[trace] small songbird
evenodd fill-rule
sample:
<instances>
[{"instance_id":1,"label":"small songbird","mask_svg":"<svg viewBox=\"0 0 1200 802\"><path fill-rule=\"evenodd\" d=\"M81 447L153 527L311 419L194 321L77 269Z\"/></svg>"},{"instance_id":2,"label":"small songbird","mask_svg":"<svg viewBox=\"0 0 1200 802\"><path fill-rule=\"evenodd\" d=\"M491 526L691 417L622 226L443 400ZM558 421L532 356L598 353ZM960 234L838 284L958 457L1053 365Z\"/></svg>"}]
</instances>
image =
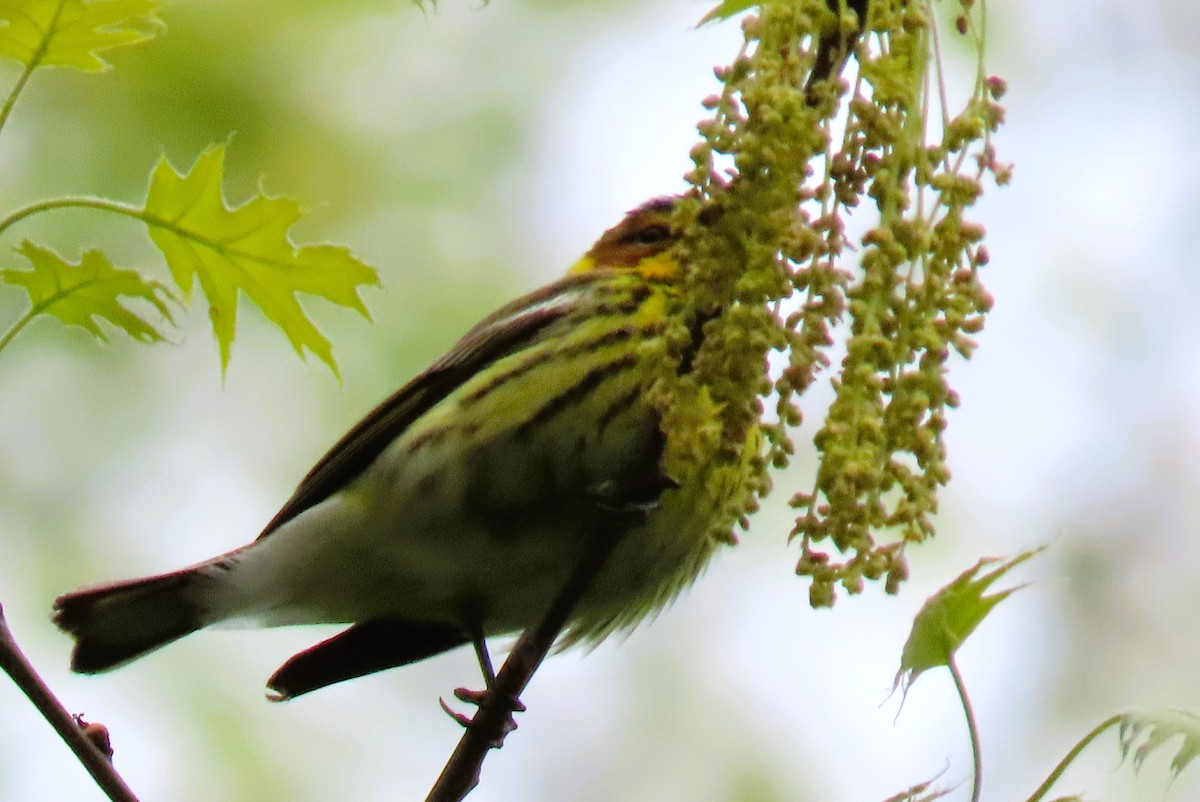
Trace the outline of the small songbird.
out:
<instances>
[{"instance_id":1,"label":"small songbird","mask_svg":"<svg viewBox=\"0 0 1200 802\"><path fill-rule=\"evenodd\" d=\"M746 466L757 453L758 433L751 430L741 462L663 467L670 436L646 394L668 371L684 372L690 359L663 359L662 339L681 288L681 268L670 250L680 237L672 222L675 198L648 201L606 232L563 278L501 308L470 330L449 352L368 414L319 461L253 543L210 560L172 573L82 589L55 599L54 623L75 638L72 669L83 674L110 670L210 624L244 618L266 626L326 623L350 624L339 634L291 658L267 684L283 700L347 679L414 662L490 636L516 632L538 622L567 578L601 516L614 509L635 508L615 550L592 581L568 622L564 643L593 642L647 618L693 582L728 535L744 495ZM715 418L688 425L716 426Z\"/></svg>"}]
</instances>

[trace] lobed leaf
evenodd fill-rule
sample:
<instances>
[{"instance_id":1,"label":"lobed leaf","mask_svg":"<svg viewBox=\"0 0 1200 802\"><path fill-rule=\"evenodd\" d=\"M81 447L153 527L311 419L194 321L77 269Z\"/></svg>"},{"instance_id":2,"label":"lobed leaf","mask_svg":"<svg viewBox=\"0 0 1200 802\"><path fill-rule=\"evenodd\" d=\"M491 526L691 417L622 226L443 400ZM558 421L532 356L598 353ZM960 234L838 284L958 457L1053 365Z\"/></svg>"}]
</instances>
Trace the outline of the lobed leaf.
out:
<instances>
[{"instance_id":1,"label":"lobed leaf","mask_svg":"<svg viewBox=\"0 0 1200 802\"><path fill-rule=\"evenodd\" d=\"M928 599L914 620L912 631L902 650L901 663L894 682L894 687L904 686L905 691L919 675L930 668L949 665L951 658L966 639L995 606L1024 585L987 595L983 594L993 583L1013 568L1042 551L1044 547L1023 552L983 576L976 576L986 566L1000 561L996 558L984 558Z\"/></svg>"},{"instance_id":2,"label":"lobed leaf","mask_svg":"<svg viewBox=\"0 0 1200 802\"><path fill-rule=\"evenodd\" d=\"M1134 771L1138 772L1147 758L1178 736L1180 740L1170 764L1171 780L1175 779L1200 753L1200 715L1189 711L1174 709L1161 709L1149 711L1132 711L1111 716L1096 726L1074 745L1035 792L1028 798L1027 802L1041 802L1049 791L1081 753L1097 738L1114 727L1118 729L1118 739L1122 760L1132 759ZM1080 795L1056 797L1052 802L1083 802Z\"/></svg>"},{"instance_id":3,"label":"lobed leaf","mask_svg":"<svg viewBox=\"0 0 1200 802\"><path fill-rule=\"evenodd\" d=\"M1163 710L1128 712L1121 717L1118 735L1122 759L1132 759L1135 771L1140 769L1146 758L1176 736L1182 739L1170 764L1171 777L1176 777L1194 760L1200 755L1200 715L1189 711L1167 709Z\"/></svg>"},{"instance_id":4,"label":"lobed leaf","mask_svg":"<svg viewBox=\"0 0 1200 802\"><path fill-rule=\"evenodd\" d=\"M149 225L151 238L164 255L175 282L188 297L197 278L209 304L210 317L220 352L223 372L227 366L236 329L237 302L239 290L283 331L302 358L308 349L338 374L330 342L314 325L296 298L297 293L316 295L370 317L357 289L362 285L379 285L377 273L343 247L324 244L295 247L287 232L302 215L298 205L291 199L258 195L238 206L228 207L222 193L224 146L212 146L201 154L187 174L177 172L164 157L152 173L143 219Z\"/></svg>"},{"instance_id":5,"label":"lobed leaf","mask_svg":"<svg viewBox=\"0 0 1200 802\"><path fill-rule=\"evenodd\" d=\"M149 303L168 322L173 322L166 301L174 297L160 282L147 279L135 271L116 268L101 252L94 250L85 252L78 263L69 262L51 250L26 241L15 250L30 262L32 270L6 269L0 272L0 281L25 289L31 300L30 317L42 314L54 317L66 324L82 327L100 341L108 342L108 337L98 323L102 320L122 330L135 339L144 342L158 342L164 338L154 323L124 304L123 299L139 299Z\"/></svg>"},{"instance_id":6,"label":"lobed leaf","mask_svg":"<svg viewBox=\"0 0 1200 802\"><path fill-rule=\"evenodd\" d=\"M87 72L101 72L112 66L99 54L104 51L145 41L153 37L153 27L161 23L154 15L158 0L97 0L91 3L80 0L0 0L0 55L15 58L27 67L48 66L72 67Z\"/></svg>"}]
</instances>

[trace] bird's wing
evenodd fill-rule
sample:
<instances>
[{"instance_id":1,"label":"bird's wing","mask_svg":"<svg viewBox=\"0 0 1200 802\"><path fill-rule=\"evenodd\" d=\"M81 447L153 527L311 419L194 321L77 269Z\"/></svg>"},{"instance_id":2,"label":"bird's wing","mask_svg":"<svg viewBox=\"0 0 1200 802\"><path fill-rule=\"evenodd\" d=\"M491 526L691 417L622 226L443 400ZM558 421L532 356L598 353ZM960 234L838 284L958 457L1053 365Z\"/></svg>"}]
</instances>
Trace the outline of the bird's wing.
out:
<instances>
[{"instance_id":1,"label":"bird's wing","mask_svg":"<svg viewBox=\"0 0 1200 802\"><path fill-rule=\"evenodd\" d=\"M488 365L529 345L550 326L567 315L583 290L593 279L592 273L563 278L501 308L474 327L444 356L369 413L333 446L306 475L293 494L258 537L265 537L302 512L328 498L365 470L377 457L419 417Z\"/></svg>"}]
</instances>

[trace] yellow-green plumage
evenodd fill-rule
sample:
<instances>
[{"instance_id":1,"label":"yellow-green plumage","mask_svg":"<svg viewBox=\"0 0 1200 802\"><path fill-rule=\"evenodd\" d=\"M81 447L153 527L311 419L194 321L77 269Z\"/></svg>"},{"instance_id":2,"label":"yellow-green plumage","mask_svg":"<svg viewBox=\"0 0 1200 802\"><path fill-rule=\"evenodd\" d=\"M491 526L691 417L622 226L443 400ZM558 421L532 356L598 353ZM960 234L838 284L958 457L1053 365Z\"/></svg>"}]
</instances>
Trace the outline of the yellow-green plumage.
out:
<instances>
[{"instance_id":1,"label":"yellow-green plumage","mask_svg":"<svg viewBox=\"0 0 1200 802\"><path fill-rule=\"evenodd\" d=\"M619 543L571 617L565 642L595 641L658 610L696 578L733 523L748 462L758 451L757 431L752 431L740 458L699 464L679 459L663 464L678 433L665 430L650 393L661 381L672 382L686 359L670 358L663 341L680 289L681 271L672 258L671 200L648 203L608 232L563 279L502 308L475 327L449 353L372 412L320 461L254 544L184 571L67 594L56 601L57 623L78 639L72 665L79 671L104 671L203 626L228 618L255 618L265 624L351 623L350 630L290 660L270 682L283 696L293 696L340 680L417 660L467 641L473 635L515 632L538 621L577 563L588 539L613 522L611 507L645 508L644 515L629 515Z\"/></svg>"}]
</instances>

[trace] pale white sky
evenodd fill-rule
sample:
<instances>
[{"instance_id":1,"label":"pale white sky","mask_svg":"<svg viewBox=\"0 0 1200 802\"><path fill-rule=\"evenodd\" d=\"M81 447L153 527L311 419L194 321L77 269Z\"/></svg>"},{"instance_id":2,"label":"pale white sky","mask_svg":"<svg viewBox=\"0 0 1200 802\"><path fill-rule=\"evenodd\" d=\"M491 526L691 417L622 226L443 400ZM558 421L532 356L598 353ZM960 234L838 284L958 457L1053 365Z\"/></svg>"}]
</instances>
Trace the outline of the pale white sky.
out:
<instances>
[{"instance_id":1,"label":"pale white sky","mask_svg":"<svg viewBox=\"0 0 1200 802\"><path fill-rule=\"evenodd\" d=\"M1200 707L1197 559L1200 555L1200 381L1196 372L1200 285L1194 266L1200 167L1196 61L1189 48L1200 34L1200 10L1185 0L1136 5L1112 0L993 3L994 69L1009 80L1008 123L996 141L1003 159L1017 163L1013 185L980 204L992 258L987 280L998 302L973 362L953 366L964 407L950 417L952 483L945 494L939 541L913 553L913 579L897 600L874 593L819 613L807 609L805 584L792 575L782 497L676 606L623 641L549 660L524 698L530 709L503 751L490 757L472 802L520 800L647 800L800 799L873 802L938 773L968 799L969 749L948 677L935 672L919 681L897 719L898 699L885 700L911 618L927 595L979 558L1052 542L1050 553L1015 577L1035 582L989 618L960 656L977 707L985 749L985 799L1024 799L1077 737L1111 712L1137 706ZM491 47L497 59L535 58L540 36L559 36L551 91L529 117L534 145L488 201L511 204L513 223L524 227L529 287L554 275L624 211L648 197L679 190L701 98L713 90L710 66L730 59L740 40L736 24L691 29L708 6L691 0L646 3L618 24L586 11L571 21L538 22L504 0L477 10L474 3L442 0L439 12L395 39L384 20L367 19L331 40L356 47L362 75L350 77L329 113L355 116L365 136L388 137L388 102L404 103L404 82L503 93L502 79L457 74L462 48ZM282 656L314 642L312 630L273 633L213 632L155 656L157 671L116 672L101 683L55 675L55 685L94 701L120 736L118 765L147 798L211 799L200 780L178 785L192 743L232 705L246 721L231 754L259 743L283 743L314 799L422 799L457 737L434 700L476 676L466 651L404 669L404 678L330 689L298 703L274 707L258 702L262 682ZM137 510L112 501L96 536L142 531L131 571L159 569L240 544L261 522L263 500L247 492L246 466L221 463L231 444L262 450L268 435L224 408L252 401L254 389L235 383L192 396L174 419L211 421L213 429L172 443L156 460L162 492ZM1140 780L1116 764L1115 737L1097 744L1057 792L1109 800L1200 799L1196 766L1167 790L1164 758L1148 760ZM28 782L13 799L96 800L97 792L52 746L30 745ZM170 678L197 662L236 653L226 675L184 689ZM151 481L127 464L110 478L113 487ZM240 781L209 766L211 784L227 795ZM212 721L187 721L196 696ZM713 781L740 773L749 779L738 790ZM175 360L212 346L194 337ZM529 39L497 42L495 32L517 30Z\"/></svg>"}]
</instances>

